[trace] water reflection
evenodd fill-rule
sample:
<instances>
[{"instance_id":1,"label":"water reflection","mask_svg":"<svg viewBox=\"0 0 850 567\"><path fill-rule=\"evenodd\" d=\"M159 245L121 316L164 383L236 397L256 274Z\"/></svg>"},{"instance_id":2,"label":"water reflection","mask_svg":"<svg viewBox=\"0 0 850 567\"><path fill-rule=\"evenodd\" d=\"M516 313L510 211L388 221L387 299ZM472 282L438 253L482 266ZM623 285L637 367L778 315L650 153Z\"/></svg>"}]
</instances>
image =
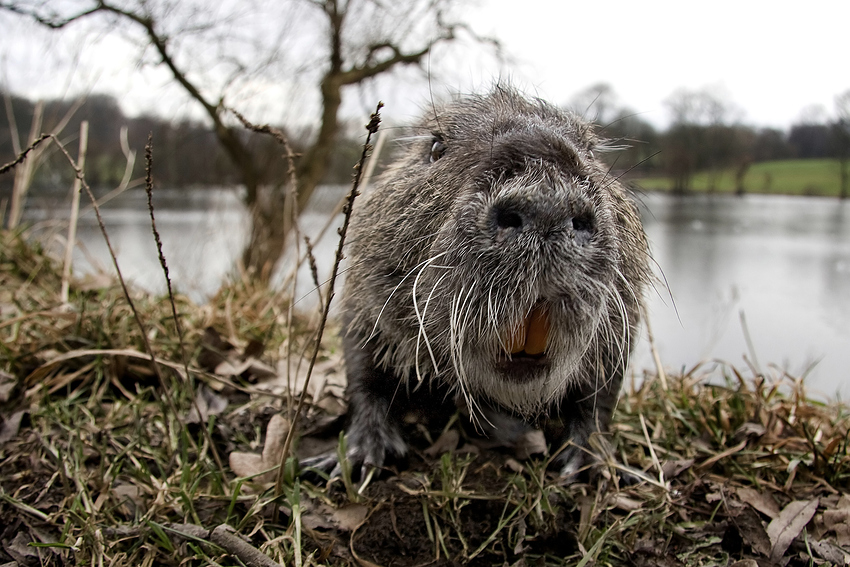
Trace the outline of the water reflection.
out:
<instances>
[{"instance_id":1,"label":"water reflection","mask_svg":"<svg viewBox=\"0 0 850 567\"><path fill-rule=\"evenodd\" d=\"M651 193L644 198L644 220L655 258L667 281L676 306L673 310L667 291L660 287L650 298L650 311L661 357L666 364L687 366L701 360L717 358L741 365L745 354L750 356L744 333L744 321L752 339L756 361L762 364L774 363L798 376L814 363L810 385L831 395L840 389L846 395L850 361L850 223L846 222L849 204L831 200L774 196L749 196L745 198L706 196L679 198ZM646 347L638 353L638 364L650 363Z\"/></svg>"},{"instance_id":2,"label":"water reflection","mask_svg":"<svg viewBox=\"0 0 850 567\"><path fill-rule=\"evenodd\" d=\"M775 363L797 376L817 361L808 383L828 395L840 390L847 397L850 370L850 204L825 199L773 196L700 196L680 198L650 193L642 198L644 222L659 269L659 281L649 293L649 311L662 361L673 369L691 366L702 360L722 359L743 367L748 351L741 319L746 321L759 364ZM231 190L157 191L157 223L174 284L200 301L214 293L222 279L230 272L246 238L247 218L238 196ZM133 191L104 207L103 214L124 275L141 287L161 291L165 288L151 233L144 193ZM93 214L83 216L78 233L81 246L76 252L77 272L91 270L93 265L112 267ZM302 215L301 224L305 232L313 236L324 224L340 189L322 188L313 207ZM337 236L332 229L315 247L320 266L320 279L328 276ZM309 307L310 275L305 266L299 276L299 296L308 296L299 303ZM636 368L653 366L646 344L641 345L634 359ZM55 216L57 212L44 208L29 211L31 222Z\"/></svg>"}]
</instances>

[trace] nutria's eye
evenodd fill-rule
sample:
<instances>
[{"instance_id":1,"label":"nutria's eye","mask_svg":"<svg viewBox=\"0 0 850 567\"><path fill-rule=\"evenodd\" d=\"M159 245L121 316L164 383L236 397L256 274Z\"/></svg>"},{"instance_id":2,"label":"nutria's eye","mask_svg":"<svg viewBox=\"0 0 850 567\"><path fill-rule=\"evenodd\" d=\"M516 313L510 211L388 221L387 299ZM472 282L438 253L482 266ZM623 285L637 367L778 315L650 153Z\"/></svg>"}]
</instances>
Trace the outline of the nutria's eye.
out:
<instances>
[{"instance_id":1,"label":"nutria's eye","mask_svg":"<svg viewBox=\"0 0 850 567\"><path fill-rule=\"evenodd\" d=\"M433 163L440 159L444 154L448 146L441 139L436 139L433 144L431 148L430 155L430 163Z\"/></svg>"}]
</instances>

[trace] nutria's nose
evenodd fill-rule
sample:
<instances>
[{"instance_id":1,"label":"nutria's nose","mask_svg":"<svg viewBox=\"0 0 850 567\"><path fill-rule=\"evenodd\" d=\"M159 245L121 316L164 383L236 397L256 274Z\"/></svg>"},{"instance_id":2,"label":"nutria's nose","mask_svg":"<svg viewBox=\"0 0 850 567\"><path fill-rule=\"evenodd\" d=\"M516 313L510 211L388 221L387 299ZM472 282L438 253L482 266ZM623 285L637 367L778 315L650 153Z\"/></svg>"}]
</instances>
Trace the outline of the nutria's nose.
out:
<instances>
[{"instance_id":1,"label":"nutria's nose","mask_svg":"<svg viewBox=\"0 0 850 567\"><path fill-rule=\"evenodd\" d=\"M567 238L582 246L589 243L596 231L594 216L591 210L583 210L575 206L548 199L537 201L525 199L503 199L493 204L491 211L492 225L496 242L501 243L514 238L523 233L535 233L546 239Z\"/></svg>"}]
</instances>

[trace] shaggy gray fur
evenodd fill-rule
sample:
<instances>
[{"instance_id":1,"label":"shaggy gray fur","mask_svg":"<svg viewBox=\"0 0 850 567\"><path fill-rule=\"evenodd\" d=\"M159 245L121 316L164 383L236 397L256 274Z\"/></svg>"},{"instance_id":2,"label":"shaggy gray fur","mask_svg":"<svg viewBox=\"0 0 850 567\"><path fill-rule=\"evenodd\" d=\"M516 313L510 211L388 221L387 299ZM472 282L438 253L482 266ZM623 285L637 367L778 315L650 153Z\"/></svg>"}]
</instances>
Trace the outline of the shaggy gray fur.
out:
<instances>
[{"instance_id":1,"label":"shaggy gray fur","mask_svg":"<svg viewBox=\"0 0 850 567\"><path fill-rule=\"evenodd\" d=\"M594 432L607 430L639 321L643 291L649 277L647 244L636 208L626 189L594 155L601 145L588 122L540 100L526 98L510 88L497 87L489 95L465 97L435 110L404 143L404 153L354 209L344 297L345 347L349 396L348 455L358 466L381 466L389 456L403 456L408 448L401 432L403 414L421 391L465 405L473 422L488 435L500 436L499 426L511 421L492 417L498 411L535 426L552 419L563 423L559 437L549 440L554 450L569 445L555 460L566 477L587 463L588 437ZM550 328L544 355L506 354L509 334L536 309L547 312Z\"/></svg>"}]
</instances>

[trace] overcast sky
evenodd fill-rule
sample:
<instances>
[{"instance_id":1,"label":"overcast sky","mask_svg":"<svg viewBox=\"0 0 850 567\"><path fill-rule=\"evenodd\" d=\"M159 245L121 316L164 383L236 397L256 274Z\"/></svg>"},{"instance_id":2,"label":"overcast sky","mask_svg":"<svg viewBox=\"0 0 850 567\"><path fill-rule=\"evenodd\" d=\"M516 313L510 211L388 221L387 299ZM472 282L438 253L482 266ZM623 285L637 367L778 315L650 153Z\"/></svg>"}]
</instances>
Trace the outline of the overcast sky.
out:
<instances>
[{"instance_id":1,"label":"overcast sky","mask_svg":"<svg viewBox=\"0 0 850 567\"><path fill-rule=\"evenodd\" d=\"M455 73L448 75L459 84L441 86L448 91L484 88L497 76L508 76L514 84L559 104L567 102L578 92L595 83L606 82L613 87L621 102L659 126L669 120L663 101L678 88L709 89L738 107L742 121L756 125L786 127L818 107L828 116L832 113L834 96L850 89L850 0L809 0L803 3L746 0L699 2L680 0L479 0L478 5L468 10L468 20L479 33L498 37L515 63L508 71L480 57L457 57ZM169 82L167 71L147 72L141 80L136 49L116 36L98 37L84 48L78 44L63 44L56 36L5 16L0 25L7 28L0 36L0 79L22 95L47 97L60 95L67 87L69 51L80 50L83 54L75 64L73 80L119 96L129 113L158 110L166 114L186 112L188 106L177 97L157 93L157 85ZM415 114L428 90L402 89L389 94L404 115ZM33 50L28 42L49 36L49 44L66 52L65 62L52 66L43 57L49 46Z\"/></svg>"},{"instance_id":2,"label":"overcast sky","mask_svg":"<svg viewBox=\"0 0 850 567\"><path fill-rule=\"evenodd\" d=\"M475 10L470 19L479 31L499 36L508 50L519 58L517 76L554 102L566 102L576 91L596 82L610 83L623 102L655 123L667 121L663 100L679 87L691 89L708 88L722 93L743 110L743 119L749 123L784 127L798 119L805 107L820 105L831 114L835 95L850 89L850 0L808 0L804 2L745 0L714 0L707 2L680 0L490 0Z\"/></svg>"}]
</instances>

